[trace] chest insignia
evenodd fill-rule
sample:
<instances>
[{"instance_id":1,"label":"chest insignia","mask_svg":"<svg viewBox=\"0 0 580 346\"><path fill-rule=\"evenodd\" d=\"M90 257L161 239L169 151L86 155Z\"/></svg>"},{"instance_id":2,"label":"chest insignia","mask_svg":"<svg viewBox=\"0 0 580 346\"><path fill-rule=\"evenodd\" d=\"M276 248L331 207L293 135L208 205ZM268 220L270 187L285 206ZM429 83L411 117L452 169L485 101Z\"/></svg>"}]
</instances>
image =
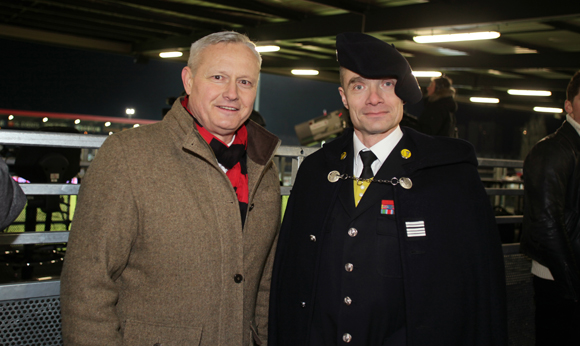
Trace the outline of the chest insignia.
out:
<instances>
[{"instance_id":1,"label":"chest insignia","mask_svg":"<svg viewBox=\"0 0 580 346\"><path fill-rule=\"evenodd\" d=\"M381 203L381 214L392 215L394 215L395 211L394 202L393 200L382 200Z\"/></svg>"},{"instance_id":2,"label":"chest insignia","mask_svg":"<svg viewBox=\"0 0 580 346\"><path fill-rule=\"evenodd\" d=\"M408 237L421 237L426 236L426 232L425 225L424 221L408 221L406 222L405 222L407 234Z\"/></svg>"}]
</instances>

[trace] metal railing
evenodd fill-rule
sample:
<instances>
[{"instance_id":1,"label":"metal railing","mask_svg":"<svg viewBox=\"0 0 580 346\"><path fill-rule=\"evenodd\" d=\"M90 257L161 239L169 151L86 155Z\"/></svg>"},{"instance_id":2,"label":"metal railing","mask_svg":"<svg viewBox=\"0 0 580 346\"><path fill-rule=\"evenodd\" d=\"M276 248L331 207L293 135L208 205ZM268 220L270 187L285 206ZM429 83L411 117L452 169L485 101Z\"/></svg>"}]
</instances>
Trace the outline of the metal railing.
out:
<instances>
[{"instance_id":1,"label":"metal railing","mask_svg":"<svg viewBox=\"0 0 580 346\"><path fill-rule=\"evenodd\" d=\"M106 135L92 135L61 133L48 133L37 131L0 130L0 144L6 145L80 148L99 149L107 137ZM37 232L0 233L0 245L54 244L62 244L68 241L69 231L46 231ZM55 281L9 284L0 284L0 296L4 299L9 298L13 299L33 297L58 294L59 281ZM40 184L28 183L20 185L26 195L77 195L80 185L64 184ZM291 158L291 183L295 179L299 166L305 157L315 152L318 148L308 147L280 146L276 154L277 158ZM513 160L479 159L480 167L518 168L522 167L522 162ZM523 195L523 189L487 188L488 195ZM497 216L498 224L522 222L522 215L513 216ZM290 194L291 186L281 186L281 193L284 197ZM510 252L514 252L512 245Z\"/></svg>"}]
</instances>

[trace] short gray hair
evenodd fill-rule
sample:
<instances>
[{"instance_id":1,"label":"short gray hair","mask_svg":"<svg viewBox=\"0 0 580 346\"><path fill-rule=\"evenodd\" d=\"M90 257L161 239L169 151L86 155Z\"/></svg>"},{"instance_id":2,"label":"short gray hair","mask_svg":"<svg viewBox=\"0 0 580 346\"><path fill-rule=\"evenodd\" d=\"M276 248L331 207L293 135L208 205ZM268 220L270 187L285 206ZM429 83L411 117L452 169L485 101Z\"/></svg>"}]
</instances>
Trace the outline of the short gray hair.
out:
<instances>
[{"instance_id":1,"label":"short gray hair","mask_svg":"<svg viewBox=\"0 0 580 346\"><path fill-rule=\"evenodd\" d=\"M209 46L221 43L242 43L249 47L255 55L259 65L261 67L262 60L261 55L256 51L256 46L246 35L233 31L223 31L210 34L192 43L190 50L190 55L188 61L188 66L194 75L200 61L201 52Z\"/></svg>"}]
</instances>

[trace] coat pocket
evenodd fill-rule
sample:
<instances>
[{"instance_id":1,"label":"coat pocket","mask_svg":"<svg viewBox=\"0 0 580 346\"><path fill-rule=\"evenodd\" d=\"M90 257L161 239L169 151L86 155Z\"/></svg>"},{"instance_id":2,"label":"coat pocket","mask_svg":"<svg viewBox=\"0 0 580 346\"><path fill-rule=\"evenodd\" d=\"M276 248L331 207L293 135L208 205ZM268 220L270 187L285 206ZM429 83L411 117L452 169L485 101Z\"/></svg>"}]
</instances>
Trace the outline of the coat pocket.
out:
<instances>
[{"instance_id":1,"label":"coat pocket","mask_svg":"<svg viewBox=\"0 0 580 346\"><path fill-rule=\"evenodd\" d=\"M200 345L202 332L202 328L187 327L172 325L168 325L153 323L131 320L127 320L125 325L123 341L123 346L144 346L148 345L179 346L184 345L193 346Z\"/></svg>"},{"instance_id":2,"label":"coat pocket","mask_svg":"<svg viewBox=\"0 0 580 346\"><path fill-rule=\"evenodd\" d=\"M402 276L401 258L400 253L399 240L397 232L397 225L395 217L390 215L383 215L377 220L376 237L376 265L379 274L385 277L394 278L401 278Z\"/></svg>"}]
</instances>

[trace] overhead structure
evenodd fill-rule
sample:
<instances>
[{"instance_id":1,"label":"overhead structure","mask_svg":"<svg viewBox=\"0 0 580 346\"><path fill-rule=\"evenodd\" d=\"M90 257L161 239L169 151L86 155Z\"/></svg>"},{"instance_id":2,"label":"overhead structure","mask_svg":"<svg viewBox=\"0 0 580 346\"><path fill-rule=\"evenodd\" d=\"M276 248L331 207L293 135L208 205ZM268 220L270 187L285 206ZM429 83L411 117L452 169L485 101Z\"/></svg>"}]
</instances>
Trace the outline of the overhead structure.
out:
<instances>
[{"instance_id":1,"label":"overhead structure","mask_svg":"<svg viewBox=\"0 0 580 346\"><path fill-rule=\"evenodd\" d=\"M415 71L438 71L453 79L460 101L467 101L471 97L497 97L503 107L529 109L530 96L509 95L507 89L548 90L553 94L533 100L535 106L561 106L564 100L565 86L574 72L580 68L580 2L559 0L535 3L525 0L311 0L210 0L0 0L0 38L17 39L71 47L132 55L138 63L158 58L161 52L182 52L183 56L172 58L186 62L190 43L209 33L222 30L234 30L245 33L260 45L281 47L278 51L264 52L263 72L290 76L292 70L317 70L319 74L301 77L334 82L338 81L338 66L336 62L334 40L337 33L348 31L366 32L394 45L407 57ZM491 40L430 43L417 43L412 39L417 36L458 34L458 33L497 32L501 36ZM421 86L427 86L430 78L418 77Z\"/></svg>"}]
</instances>

